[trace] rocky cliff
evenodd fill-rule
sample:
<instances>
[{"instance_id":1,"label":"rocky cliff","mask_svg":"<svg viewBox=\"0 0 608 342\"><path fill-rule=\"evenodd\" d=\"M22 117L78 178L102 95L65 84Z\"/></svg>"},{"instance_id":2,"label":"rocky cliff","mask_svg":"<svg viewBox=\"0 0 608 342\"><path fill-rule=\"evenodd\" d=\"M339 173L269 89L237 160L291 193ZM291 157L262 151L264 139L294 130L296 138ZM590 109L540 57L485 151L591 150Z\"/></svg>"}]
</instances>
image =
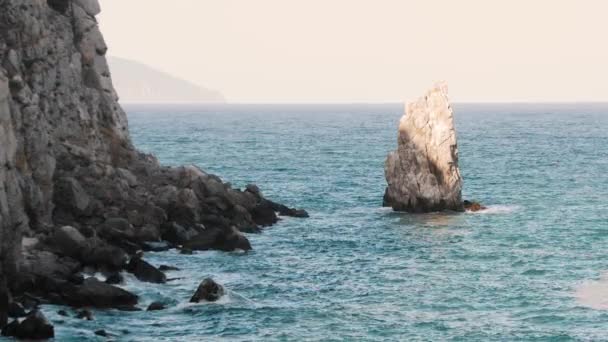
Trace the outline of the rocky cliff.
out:
<instances>
[{"instance_id":1,"label":"rocky cliff","mask_svg":"<svg viewBox=\"0 0 608 342\"><path fill-rule=\"evenodd\" d=\"M384 206L392 207L395 211L422 212L449 210L463 211L463 205L461 193L462 181L458 165L458 149L453 120L453 113L447 95L447 86L443 84L438 84L416 101L407 105L406 112L400 120L398 134L398 149L388 155L385 165L385 174L388 185L384 197Z\"/></svg>"},{"instance_id":2,"label":"rocky cliff","mask_svg":"<svg viewBox=\"0 0 608 342\"><path fill-rule=\"evenodd\" d=\"M264 199L255 185L243 190L233 189L218 178L193 166L174 168L162 167L153 156L139 153L130 142L126 115L118 104L105 55L107 48L95 18L100 10L97 0L0 0L0 309L0 327L6 322L6 304L23 293L61 304L71 304L75 300L91 298L90 291L110 291L91 281L82 283L76 275L85 267L107 271L125 268L128 255L164 240L172 247L186 245L191 249L247 249L251 246L241 231L256 231L277 221L276 210L286 215L306 216L305 212L292 209ZM27 245L22 251L22 236L29 237Z\"/></svg>"}]
</instances>

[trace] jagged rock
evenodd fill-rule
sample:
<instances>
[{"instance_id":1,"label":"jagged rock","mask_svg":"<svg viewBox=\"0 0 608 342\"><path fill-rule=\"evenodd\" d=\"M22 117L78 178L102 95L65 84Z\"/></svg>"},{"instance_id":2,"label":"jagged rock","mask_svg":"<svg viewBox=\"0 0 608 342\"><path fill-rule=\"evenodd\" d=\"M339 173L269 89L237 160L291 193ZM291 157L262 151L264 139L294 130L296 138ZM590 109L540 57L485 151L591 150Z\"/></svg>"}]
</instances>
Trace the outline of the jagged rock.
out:
<instances>
[{"instance_id":1,"label":"jagged rock","mask_svg":"<svg viewBox=\"0 0 608 342\"><path fill-rule=\"evenodd\" d=\"M456 136L453 121L453 113L447 97L447 85L439 84L434 87L423 97L412 103L408 104L405 115L401 118L399 126L398 149L388 155L385 165L385 174L388 185L384 197L384 206L391 206L395 211L424 212L446 210L462 211L463 207L461 194L462 182L458 165L458 152Z\"/></svg>"},{"instance_id":2,"label":"jagged rock","mask_svg":"<svg viewBox=\"0 0 608 342\"><path fill-rule=\"evenodd\" d=\"M86 279L82 285L78 286L67 286L63 289L62 294L67 304L76 307L114 308L125 308L132 307L138 303L138 296L120 288L107 284L91 277Z\"/></svg>"},{"instance_id":3,"label":"jagged rock","mask_svg":"<svg viewBox=\"0 0 608 342\"><path fill-rule=\"evenodd\" d=\"M51 324L41 312L36 310L27 315L25 320L22 321L16 329L14 336L20 339L38 340L45 339L54 338L54 328Z\"/></svg>"},{"instance_id":4,"label":"jagged rock","mask_svg":"<svg viewBox=\"0 0 608 342\"><path fill-rule=\"evenodd\" d=\"M83 257L83 264L93 266L100 268L106 268L111 271L115 271L123 269L128 259L127 255L124 250L118 247L110 245L100 240L93 240L87 252Z\"/></svg>"},{"instance_id":5,"label":"jagged rock","mask_svg":"<svg viewBox=\"0 0 608 342\"><path fill-rule=\"evenodd\" d=\"M217 301L220 297L224 295L224 287L217 283L211 278L205 278L199 285L196 291L192 297L191 296L190 302L197 303L203 301L211 301L209 302Z\"/></svg>"},{"instance_id":6,"label":"jagged rock","mask_svg":"<svg viewBox=\"0 0 608 342\"><path fill-rule=\"evenodd\" d=\"M209 228L185 243L183 244L184 249L195 250L208 250L215 249L225 251L232 251L239 249L247 251L252 249L250 242L244 235L233 227L227 229Z\"/></svg>"},{"instance_id":7,"label":"jagged rock","mask_svg":"<svg viewBox=\"0 0 608 342\"><path fill-rule=\"evenodd\" d=\"M133 274L141 281L155 283L166 283L166 278L165 274L144 260L139 256L134 256L130 261L127 267L128 271Z\"/></svg>"}]
</instances>

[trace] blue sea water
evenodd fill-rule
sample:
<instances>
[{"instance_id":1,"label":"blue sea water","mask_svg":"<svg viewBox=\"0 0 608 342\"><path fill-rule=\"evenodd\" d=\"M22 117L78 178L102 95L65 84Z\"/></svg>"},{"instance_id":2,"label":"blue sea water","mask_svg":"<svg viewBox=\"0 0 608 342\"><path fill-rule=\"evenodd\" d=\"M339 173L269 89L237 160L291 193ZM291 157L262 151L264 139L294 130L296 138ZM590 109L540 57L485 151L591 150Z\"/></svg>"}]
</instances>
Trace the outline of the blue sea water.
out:
<instances>
[{"instance_id":1,"label":"blue sea water","mask_svg":"<svg viewBox=\"0 0 608 342\"><path fill-rule=\"evenodd\" d=\"M440 341L549 341L608 340L608 312L588 302L608 298L608 282L605 293L582 302L580 287L599 278L608 267L608 104L454 104L465 198L479 200L491 208L483 213L408 215L381 208L384 186L383 163L388 152L396 148L396 128L403 109L401 104L378 105L278 105L126 106L134 145L168 165L195 164L240 188L254 181L270 199L309 210L309 220L287 218L260 234L249 234L254 250L248 253L202 252L186 257L174 251L146 254L154 265L167 264L182 268L168 276L184 278L164 285L144 284L127 275L127 288L140 295L142 307L157 299L168 302L168 310L151 312L96 311L94 322L56 316L56 307L46 308L60 341L95 339L92 331L103 328L118 340L137 341ZM192 305L187 302L200 281L209 275L227 287L230 294L217 303Z\"/></svg>"}]
</instances>

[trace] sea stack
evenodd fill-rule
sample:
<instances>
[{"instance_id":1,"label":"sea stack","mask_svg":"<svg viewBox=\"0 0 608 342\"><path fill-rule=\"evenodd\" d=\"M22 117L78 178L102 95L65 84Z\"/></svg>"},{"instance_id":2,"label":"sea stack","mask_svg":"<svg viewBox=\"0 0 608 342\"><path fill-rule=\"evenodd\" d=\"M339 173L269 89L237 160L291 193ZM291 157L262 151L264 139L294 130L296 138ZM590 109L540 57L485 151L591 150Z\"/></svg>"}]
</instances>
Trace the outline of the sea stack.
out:
<instances>
[{"instance_id":1,"label":"sea stack","mask_svg":"<svg viewBox=\"0 0 608 342\"><path fill-rule=\"evenodd\" d=\"M448 89L446 84L438 83L422 97L406 106L406 111L399 123L398 136L398 149L389 154L385 163L385 174L388 185L386 189L383 202L384 206L391 207L396 211L402 211L418 213L447 210L464 211L461 192L462 186L462 180L458 165L458 152L456 134L453 121L453 112L448 99Z\"/></svg>"}]
</instances>

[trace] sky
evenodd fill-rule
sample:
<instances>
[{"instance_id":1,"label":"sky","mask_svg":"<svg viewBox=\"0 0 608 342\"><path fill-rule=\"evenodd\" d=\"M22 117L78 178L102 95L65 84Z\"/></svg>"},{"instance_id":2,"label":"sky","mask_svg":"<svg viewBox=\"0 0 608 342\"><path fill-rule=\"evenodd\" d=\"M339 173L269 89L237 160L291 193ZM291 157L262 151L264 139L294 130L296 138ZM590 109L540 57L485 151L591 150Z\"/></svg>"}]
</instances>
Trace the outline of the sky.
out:
<instances>
[{"instance_id":1,"label":"sky","mask_svg":"<svg viewBox=\"0 0 608 342\"><path fill-rule=\"evenodd\" d=\"M111 55L135 60L189 81L221 91L230 102L263 103L400 102L418 97L437 81L447 81L451 100L458 102L559 102L608 101L608 0L275 0L100 0L102 11L98 18Z\"/></svg>"}]
</instances>

